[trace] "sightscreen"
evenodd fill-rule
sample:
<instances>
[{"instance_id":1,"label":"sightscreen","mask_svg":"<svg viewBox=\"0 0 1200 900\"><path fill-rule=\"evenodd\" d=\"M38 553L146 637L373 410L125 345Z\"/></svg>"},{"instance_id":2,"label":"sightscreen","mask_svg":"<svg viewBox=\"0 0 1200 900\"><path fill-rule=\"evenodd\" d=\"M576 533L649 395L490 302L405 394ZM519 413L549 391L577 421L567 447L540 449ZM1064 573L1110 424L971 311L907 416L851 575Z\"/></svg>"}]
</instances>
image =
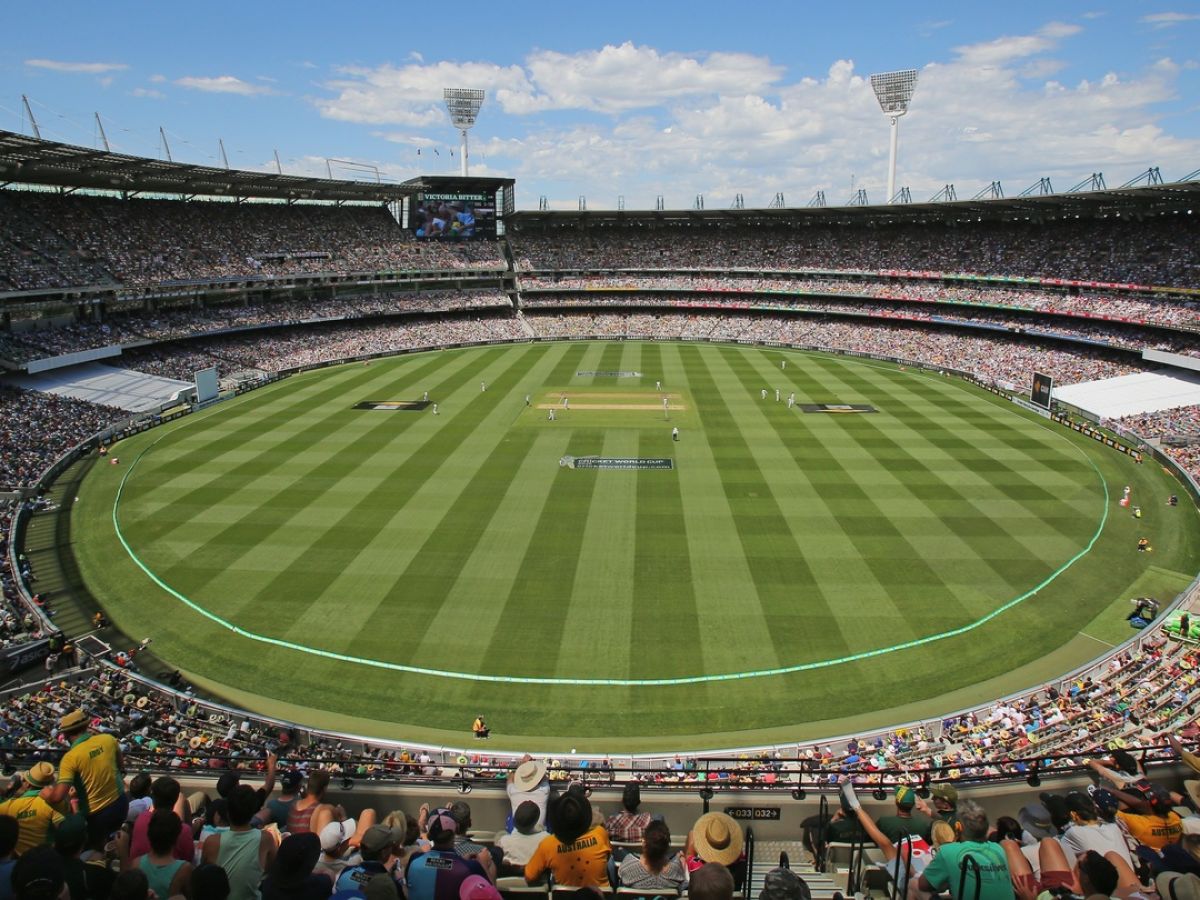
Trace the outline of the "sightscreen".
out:
<instances>
[{"instance_id":1,"label":"sightscreen","mask_svg":"<svg viewBox=\"0 0 1200 900\"><path fill-rule=\"evenodd\" d=\"M496 235L496 217L495 198L484 193L451 192L447 193L426 194L419 196L410 218L410 224L416 236L421 239L446 240L452 241L463 240L494 239Z\"/></svg>"},{"instance_id":2,"label":"sightscreen","mask_svg":"<svg viewBox=\"0 0 1200 900\"><path fill-rule=\"evenodd\" d=\"M1053 385L1053 378L1043 373L1034 372L1030 399L1032 403L1048 410L1051 408L1051 397Z\"/></svg>"},{"instance_id":3,"label":"sightscreen","mask_svg":"<svg viewBox=\"0 0 1200 900\"><path fill-rule=\"evenodd\" d=\"M216 366L195 372L195 379L198 403L204 403L215 399L218 395L219 391L218 372Z\"/></svg>"}]
</instances>

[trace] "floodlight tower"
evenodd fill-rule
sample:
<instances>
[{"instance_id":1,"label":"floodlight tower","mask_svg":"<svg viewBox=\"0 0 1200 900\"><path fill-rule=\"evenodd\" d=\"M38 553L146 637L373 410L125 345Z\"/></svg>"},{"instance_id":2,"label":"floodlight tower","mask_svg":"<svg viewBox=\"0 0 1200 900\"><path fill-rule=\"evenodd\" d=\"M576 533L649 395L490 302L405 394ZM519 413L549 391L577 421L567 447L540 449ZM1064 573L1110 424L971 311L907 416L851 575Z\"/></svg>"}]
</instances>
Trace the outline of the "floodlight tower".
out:
<instances>
[{"instance_id":1,"label":"floodlight tower","mask_svg":"<svg viewBox=\"0 0 1200 900\"><path fill-rule=\"evenodd\" d=\"M474 125L485 97L485 91L476 89L444 88L444 101L450 115L452 123L460 130L461 139L460 143L461 175L465 178L468 174L468 130Z\"/></svg>"},{"instance_id":2,"label":"floodlight tower","mask_svg":"<svg viewBox=\"0 0 1200 900\"><path fill-rule=\"evenodd\" d=\"M871 75L870 79L872 87L883 112L889 117L891 122L889 163L887 189L887 203L891 203L895 195L895 181L898 144L898 119L908 111L908 105L912 97L918 74L916 70L911 69Z\"/></svg>"}]
</instances>

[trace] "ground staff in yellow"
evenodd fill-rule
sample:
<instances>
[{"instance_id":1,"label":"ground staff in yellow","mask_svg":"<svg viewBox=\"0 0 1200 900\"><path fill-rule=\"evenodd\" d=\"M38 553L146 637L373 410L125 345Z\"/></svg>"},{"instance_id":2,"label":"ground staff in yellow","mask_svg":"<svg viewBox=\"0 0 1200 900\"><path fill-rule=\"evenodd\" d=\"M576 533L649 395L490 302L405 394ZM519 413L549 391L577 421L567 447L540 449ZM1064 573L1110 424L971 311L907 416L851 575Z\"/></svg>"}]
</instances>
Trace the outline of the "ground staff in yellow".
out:
<instances>
[{"instance_id":1,"label":"ground staff in yellow","mask_svg":"<svg viewBox=\"0 0 1200 900\"><path fill-rule=\"evenodd\" d=\"M119 745L112 735L88 731L88 715L81 709L67 715L60 720L60 732L72 744L61 760L57 784L42 791L40 796L52 806L57 806L66 801L70 788L74 787L79 813L86 816L90 840L104 839L120 828L126 817L128 805L122 778L123 765Z\"/></svg>"},{"instance_id":2,"label":"ground staff in yellow","mask_svg":"<svg viewBox=\"0 0 1200 900\"><path fill-rule=\"evenodd\" d=\"M53 784L55 779L55 770L51 763L43 761L36 764L23 774L24 788L21 793L0 804L0 814L16 818L18 825L18 838L15 851L17 857L36 846L52 843L54 827L63 821L64 815L39 796L42 789Z\"/></svg>"}]
</instances>

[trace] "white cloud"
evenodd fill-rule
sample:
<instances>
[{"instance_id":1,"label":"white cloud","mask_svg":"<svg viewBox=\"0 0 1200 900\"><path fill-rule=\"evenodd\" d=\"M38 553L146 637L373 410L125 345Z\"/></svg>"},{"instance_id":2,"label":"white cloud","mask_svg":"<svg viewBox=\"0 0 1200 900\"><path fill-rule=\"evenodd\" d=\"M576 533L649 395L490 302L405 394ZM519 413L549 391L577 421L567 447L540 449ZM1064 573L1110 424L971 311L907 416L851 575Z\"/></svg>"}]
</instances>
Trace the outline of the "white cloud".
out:
<instances>
[{"instance_id":1,"label":"white cloud","mask_svg":"<svg viewBox=\"0 0 1200 900\"><path fill-rule=\"evenodd\" d=\"M1183 23L1200 20L1200 13L1166 12L1144 15L1138 20L1156 29L1170 28Z\"/></svg>"},{"instance_id":2,"label":"white cloud","mask_svg":"<svg viewBox=\"0 0 1200 900\"><path fill-rule=\"evenodd\" d=\"M629 208L652 208L659 193L671 207L689 206L700 193L710 208L726 207L739 192L748 205L765 205L780 191L791 205L801 205L819 188L831 203L845 203L853 185L866 188L872 201L883 201L889 130L866 77L850 59L837 60L824 72L798 78L767 57L738 54L681 54L625 43L574 53L534 51L517 65L409 60L394 66L342 68L316 105L325 117L372 125L372 136L389 142L397 176L454 169L447 148L458 149L440 94L445 85L484 88L489 95L472 138L473 172L492 171L517 178L521 206L544 194L554 206L574 208L581 193L593 208L613 207L622 194ZM1063 43L1082 32L1074 23L1051 22L1028 33L995 37L958 47L944 59L922 64L911 111L902 123L898 183L912 187L914 199L925 199L950 181L967 197L996 177L1014 194L1044 174L1065 188L1094 171L1106 171L1111 183L1158 164L1165 173L1193 169L1200 141L1171 134L1157 117L1176 96L1186 64L1163 59L1140 70L1109 71L1101 57L1073 61L1073 80L1063 78Z\"/></svg>"},{"instance_id":3,"label":"white cloud","mask_svg":"<svg viewBox=\"0 0 1200 900\"><path fill-rule=\"evenodd\" d=\"M214 93L225 93L246 96L270 94L275 92L270 88L264 85L256 85L249 83L230 75L223 75L212 77L204 77L190 76L176 79L175 84L190 89Z\"/></svg>"},{"instance_id":4,"label":"white cloud","mask_svg":"<svg viewBox=\"0 0 1200 900\"><path fill-rule=\"evenodd\" d=\"M130 92L131 96L149 99L164 99L165 95L163 92L153 89L137 87Z\"/></svg>"},{"instance_id":5,"label":"white cloud","mask_svg":"<svg viewBox=\"0 0 1200 900\"><path fill-rule=\"evenodd\" d=\"M1082 30L1080 26L1066 23L1051 22L1032 34L1000 37L987 41L955 48L959 62L967 65L982 66L995 66L1036 55L1055 48L1065 38L1075 35Z\"/></svg>"},{"instance_id":6,"label":"white cloud","mask_svg":"<svg viewBox=\"0 0 1200 900\"><path fill-rule=\"evenodd\" d=\"M118 63L92 62L73 62L36 58L23 61L26 66L67 74L77 74L100 75L125 70L129 68L128 64Z\"/></svg>"},{"instance_id":7,"label":"white cloud","mask_svg":"<svg viewBox=\"0 0 1200 900\"><path fill-rule=\"evenodd\" d=\"M688 97L732 93L758 93L781 79L784 70L765 58L738 53L713 53L702 56L668 53L630 43L571 54L542 50L530 54L523 65L502 67L490 63L442 61L426 65L418 59L404 66L346 67L339 70L339 77L326 85L337 96L316 100L319 111L328 118L371 124L398 124L421 128L445 120L441 90L448 85L486 89L489 101L508 115L528 115L549 110L585 110L613 114L654 107Z\"/></svg>"}]
</instances>

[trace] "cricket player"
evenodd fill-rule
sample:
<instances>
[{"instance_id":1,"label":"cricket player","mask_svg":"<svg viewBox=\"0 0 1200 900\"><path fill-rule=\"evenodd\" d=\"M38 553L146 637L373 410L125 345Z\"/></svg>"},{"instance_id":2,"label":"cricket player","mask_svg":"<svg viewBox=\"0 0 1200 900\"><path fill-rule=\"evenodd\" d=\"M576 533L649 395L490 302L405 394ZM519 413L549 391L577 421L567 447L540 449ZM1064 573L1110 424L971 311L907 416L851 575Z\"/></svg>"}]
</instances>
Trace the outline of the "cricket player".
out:
<instances>
[{"instance_id":1,"label":"cricket player","mask_svg":"<svg viewBox=\"0 0 1200 900\"><path fill-rule=\"evenodd\" d=\"M432 411L433 415L437 415L439 414L438 409L438 404L434 403L432 407Z\"/></svg>"}]
</instances>

